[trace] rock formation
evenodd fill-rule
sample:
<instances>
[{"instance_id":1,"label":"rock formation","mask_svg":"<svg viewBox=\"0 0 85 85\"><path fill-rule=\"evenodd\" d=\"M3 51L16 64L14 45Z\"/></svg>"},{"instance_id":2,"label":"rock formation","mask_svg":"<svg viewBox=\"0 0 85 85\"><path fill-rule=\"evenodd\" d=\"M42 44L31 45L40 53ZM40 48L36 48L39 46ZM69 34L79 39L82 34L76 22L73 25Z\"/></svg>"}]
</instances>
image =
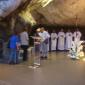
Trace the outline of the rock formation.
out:
<instances>
[{"instance_id":1,"label":"rock formation","mask_svg":"<svg viewBox=\"0 0 85 85\"><path fill-rule=\"evenodd\" d=\"M84 25L85 21L85 16L84 18L85 12L85 0L53 0L49 5L44 8L41 8L34 12L36 13L33 13L37 15L35 17L37 21L38 19L38 23L41 23L46 24L44 23L53 24L59 24L72 25L76 25L76 24L80 25Z\"/></svg>"}]
</instances>

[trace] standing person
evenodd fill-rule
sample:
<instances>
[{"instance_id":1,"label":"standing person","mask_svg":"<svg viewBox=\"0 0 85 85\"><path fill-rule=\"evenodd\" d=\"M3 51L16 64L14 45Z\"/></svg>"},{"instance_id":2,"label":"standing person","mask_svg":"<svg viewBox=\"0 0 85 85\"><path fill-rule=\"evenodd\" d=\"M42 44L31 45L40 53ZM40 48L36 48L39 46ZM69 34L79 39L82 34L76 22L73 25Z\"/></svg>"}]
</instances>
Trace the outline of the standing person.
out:
<instances>
[{"instance_id":1,"label":"standing person","mask_svg":"<svg viewBox=\"0 0 85 85\"><path fill-rule=\"evenodd\" d=\"M57 37L58 37L54 29L53 32L51 34L51 51L56 51L57 43Z\"/></svg>"},{"instance_id":2,"label":"standing person","mask_svg":"<svg viewBox=\"0 0 85 85\"><path fill-rule=\"evenodd\" d=\"M74 33L73 35L74 37L74 41L77 41L75 40L80 41L82 35L80 31L79 30L78 28Z\"/></svg>"},{"instance_id":3,"label":"standing person","mask_svg":"<svg viewBox=\"0 0 85 85\"><path fill-rule=\"evenodd\" d=\"M66 43L65 44L66 50L69 50L72 46L72 40L73 36L70 30L69 29L67 33L66 31Z\"/></svg>"},{"instance_id":4,"label":"standing person","mask_svg":"<svg viewBox=\"0 0 85 85\"><path fill-rule=\"evenodd\" d=\"M33 38L34 42L34 46L33 50L34 50L33 62L32 66L29 66L29 68L34 68L34 69L40 66L41 65L40 58L40 46L42 38L39 36L40 29L39 27L36 31L35 35L34 36L30 36Z\"/></svg>"},{"instance_id":5,"label":"standing person","mask_svg":"<svg viewBox=\"0 0 85 85\"><path fill-rule=\"evenodd\" d=\"M40 51L41 49L41 59L47 59L48 53L48 40L50 36L48 32L46 31L45 30L42 26L41 31L39 34L39 35L42 39L41 47Z\"/></svg>"},{"instance_id":6,"label":"standing person","mask_svg":"<svg viewBox=\"0 0 85 85\"><path fill-rule=\"evenodd\" d=\"M41 39L43 39L39 36L38 32L39 34L40 30L41 29L37 29L34 37L34 43L35 53L34 62L34 66L40 66L40 49Z\"/></svg>"},{"instance_id":7,"label":"standing person","mask_svg":"<svg viewBox=\"0 0 85 85\"><path fill-rule=\"evenodd\" d=\"M27 54L28 52L27 51L29 43L29 39L28 34L26 28L24 28L22 32L20 34L21 48L22 48L24 52L23 53L23 61L26 61L27 59Z\"/></svg>"},{"instance_id":8,"label":"standing person","mask_svg":"<svg viewBox=\"0 0 85 85\"><path fill-rule=\"evenodd\" d=\"M9 62L7 63L11 64L15 64L18 62L17 58L18 60L17 49L18 51L17 44L18 42L19 44L19 39L18 35L17 35L14 33L13 33L10 38L9 41L9 47L10 51L9 58Z\"/></svg>"},{"instance_id":9,"label":"standing person","mask_svg":"<svg viewBox=\"0 0 85 85\"><path fill-rule=\"evenodd\" d=\"M63 29L61 29L61 30L58 34L58 50L59 50L63 51L65 48L65 32L64 34Z\"/></svg>"}]
</instances>

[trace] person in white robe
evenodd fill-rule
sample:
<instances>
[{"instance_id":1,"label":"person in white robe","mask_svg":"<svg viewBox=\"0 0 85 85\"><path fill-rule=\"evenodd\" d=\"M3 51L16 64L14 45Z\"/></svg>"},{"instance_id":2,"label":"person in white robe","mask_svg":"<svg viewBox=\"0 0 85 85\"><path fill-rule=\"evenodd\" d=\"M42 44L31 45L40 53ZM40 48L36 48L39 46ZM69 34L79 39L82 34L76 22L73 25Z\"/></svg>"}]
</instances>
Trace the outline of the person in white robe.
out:
<instances>
[{"instance_id":1,"label":"person in white robe","mask_svg":"<svg viewBox=\"0 0 85 85\"><path fill-rule=\"evenodd\" d=\"M40 51L41 49L41 59L47 59L48 53L48 39L50 36L48 32L46 31L45 30L42 26L41 31L39 34L39 35L42 39L41 47Z\"/></svg>"},{"instance_id":2,"label":"person in white robe","mask_svg":"<svg viewBox=\"0 0 85 85\"><path fill-rule=\"evenodd\" d=\"M54 29L53 32L51 34L51 51L56 51L57 43L57 39L58 37L56 32L55 31Z\"/></svg>"},{"instance_id":3,"label":"person in white robe","mask_svg":"<svg viewBox=\"0 0 85 85\"><path fill-rule=\"evenodd\" d=\"M61 29L61 30L58 34L58 50L63 51L65 48L65 32L64 34L63 29Z\"/></svg>"},{"instance_id":4,"label":"person in white robe","mask_svg":"<svg viewBox=\"0 0 85 85\"><path fill-rule=\"evenodd\" d=\"M69 50L72 46L72 40L73 36L71 31L69 29L67 33L66 31L66 43L65 44L66 50Z\"/></svg>"},{"instance_id":5,"label":"person in white robe","mask_svg":"<svg viewBox=\"0 0 85 85\"><path fill-rule=\"evenodd\" d=\"M73 35L74 39L74 41L80 41L82 35L80 31L79 30L78 28L74 33Z\"/></svg>"}]
</instances>

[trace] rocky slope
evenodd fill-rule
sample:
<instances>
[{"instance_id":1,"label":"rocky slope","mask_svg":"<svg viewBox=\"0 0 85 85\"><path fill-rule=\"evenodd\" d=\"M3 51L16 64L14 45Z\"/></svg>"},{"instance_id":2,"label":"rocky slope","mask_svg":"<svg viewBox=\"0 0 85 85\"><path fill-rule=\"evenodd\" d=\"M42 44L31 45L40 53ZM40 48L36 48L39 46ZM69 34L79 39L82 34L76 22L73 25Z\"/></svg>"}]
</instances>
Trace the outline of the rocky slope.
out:
<instances>
[{"instance_id":1,"label":"rocky slope","mask_svg":"<svg viewBox=\"0 0 85 85\"><path fill-rule=\"evenodd\" d=\"M47 24L45 23L50 24L62 24L75 25L76 24L81 25L85 25L84 22L85 24L85 16L84 18L85 14L85 0L53 0L53 2L52 2L47 6L43 8L38 9L38 10L33 12L33 14L38 23ZM76 22L77 20L77 24Z\"/></svg>"}]
</instances>

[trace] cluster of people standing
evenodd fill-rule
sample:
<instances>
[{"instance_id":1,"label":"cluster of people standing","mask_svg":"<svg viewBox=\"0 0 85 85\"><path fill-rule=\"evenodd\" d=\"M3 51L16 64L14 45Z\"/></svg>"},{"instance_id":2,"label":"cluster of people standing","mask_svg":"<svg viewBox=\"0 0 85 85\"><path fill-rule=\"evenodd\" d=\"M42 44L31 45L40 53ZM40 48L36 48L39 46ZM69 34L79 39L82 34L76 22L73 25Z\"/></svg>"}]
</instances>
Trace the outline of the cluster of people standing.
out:
<instances>
[{"instance_id":1,"label":"cluster of people standing","mask_svg":"<svg viewBox=\"0 0 85 85\"><path fill-rule=\"evenodd\" d=\"M31 36L34 40L34 47L35 51L34 62L34 67L39 66L40 66L41 63L40 60L46 60L48 57L48 46L50 35L45 29L46 28L42 27L37 29L36 30L36 31L34 35L35 36Z\"/></svg>"},{"instance_id":2,"label":"cluster of people standing","mask_svg":"<svg viewBox=\"0 0 85 85\"><path fill-rule=\"evenodd\" d=\"M61 29L59 33L58 31L58 35L54 29L53 32L51 34L51 51L60 50L60 51L69 50L72 46L72 41L76 41L74 40L80 41L82 35L80 31L77 29L73 34L70 30L70 29L65 33L63 29Z\"/></svg>"},{"instance_id":3,"label":"cluster of people standing","mask_svg":"<svg viewBox=\"0 0 85 85\"><path fill-rule=\"evenodd\" d=\"M48 44L50 36L48 32L42 27L35 30L37 31L34 33L34 36L29 36L27 31L25 30L27 29L23 29L23 31L17 34L15 33L17 32L13 32L9 39L9 44L8 42L9 46L9 58L8 63L11 64L11 63L15 64L19 62L18 59L19 61L18 57L19 59L19 50L22 49L23 51L23 56L22 54L23 60L23 61L27 61L29 57L28 49L29 47L29 37L32 37L34 41L33 40L34 44L35 52L35 57L39 59L36 60L39 62L38 64L40 64L40 58L41 59L47 59L48 53Z\"/></svg>"},{"instance_id":4,"label":"cluster of people standing","mask_svg":"<svg viewBox=\"0 0 85 85\"><path fill-rule=\"evenodd\" d=\"M22 54L23 60L23 61L27 61L29 57L29 54L27 50L29 47L29 37L32 37L34 41L32 42L34 42L35 54L35 58L37 59L35 59L38 65L39 64L40 66L40 59L47 59L48 57L49 46L50 48L51 46L51 51L55 51L58 50L62 51L65 50L69 50L72 46L72 41L76 41L74 40L80 41L82 35L80 31L78 29L73 33L69 30L65 33L62 28L60 31L61 32L56 33L56 32L54 29L51 34L46 31L44 27L42 27L37 29L36 30L34 34L34 36L29 36L27 31L25 30L27 29L23 29L23 31L17 34L16 32L13 32L9 39L8 48L9 46L9 58L8 62L9 64L14 63L14 64L19 63L19 58L18 60L19 54L19 50L22 49L23 51L23 56ZM51 43L51 45L48 44Z\"/></svg>"},{"instance_id":5,"label":"cluster of people standing","mask_svg":"<svg viewBox=\"0 0 85 85\"><path fill-rule=\"evenodd\" d=\"M35 48L36 52L38 48L38 51L40 51L40 55L41 59L47 59L48 53L48 46L50 35L44 28L45 27L41 27L41 28L36 29L36 33L34 34L38 34L37 35L34 40L36 40L34 42L35 46L34 44ZM37 43L35 42L39 42L39 46L37 48Z\"/></svg>"},{"instance_id":6,"label":"cluster of people standing","mask_svg":"<svg viewBox=\"0 0 85 85\"><path fill-rule=\"evenodd\" d=\"M22 49L23 49L23 61L26 61L28 57L27 56L27 51L29 44L29 40L28 33L25 28L24 30L23 28L23 31L19 33L15 33L17 32L13 31L9 39L7 46L9 49L8 62L10 64L14 64L19 63L19 58L18 60L19 54L19 50Z\"/></svg>"}]
</instances>

